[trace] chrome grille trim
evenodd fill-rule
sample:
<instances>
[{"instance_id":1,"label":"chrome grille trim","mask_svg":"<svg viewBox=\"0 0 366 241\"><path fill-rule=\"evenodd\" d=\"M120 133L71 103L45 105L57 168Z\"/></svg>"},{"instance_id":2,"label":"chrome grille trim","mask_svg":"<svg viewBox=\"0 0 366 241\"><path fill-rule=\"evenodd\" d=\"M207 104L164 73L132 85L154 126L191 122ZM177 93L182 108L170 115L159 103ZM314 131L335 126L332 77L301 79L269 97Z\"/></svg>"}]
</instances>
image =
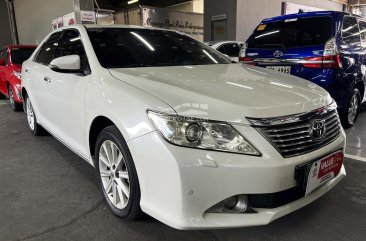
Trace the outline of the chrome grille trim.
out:
<instances>
[{"instance_id":1,"label":"chrome grille trim","mask_svg":"<svg viewBox=\"0 0 366 241\"><path fill-rule=\"evenodd\" d=\"M307 113L290 116L263 119L251 118L246 118L251 122L253 127L267 139L279 152L283 157L288 158L308 153L321 148L329 144L339 137L341 132L341 126L338 115L336 110L336 106L332 104L332 105ZM324 137L320 140L316 140L313 136L312 129L314 121L324 121L325 131Z\"/></svg>"}]
</instances>

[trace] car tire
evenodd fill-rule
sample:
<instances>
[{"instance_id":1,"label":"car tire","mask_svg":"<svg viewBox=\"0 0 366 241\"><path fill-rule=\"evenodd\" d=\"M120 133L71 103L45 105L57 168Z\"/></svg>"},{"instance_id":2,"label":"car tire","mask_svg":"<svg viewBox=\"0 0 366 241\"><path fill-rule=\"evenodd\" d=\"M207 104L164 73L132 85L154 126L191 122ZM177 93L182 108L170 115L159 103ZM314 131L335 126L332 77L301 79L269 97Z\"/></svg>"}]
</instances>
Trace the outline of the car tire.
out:
<instances>
[{"instance_id":1,"label":"car tire","mask_svg":"<svg viewBox=\"0 0 366 241\"><path fill-rule=\"evenodd\" d=\"M358 117L359 112L361 107L361 96L360 92L356 87L352 92L350 97L345 108L342 110L342 114L341 118L344 128L348 128L352 127L355 123Z\"/></svg>"},{"instance_id":2,"label":"car tire","mask_svg":"<svg viewBox=\"0 0 366 241\"><path fill-rule=\"evenodd\" d=\"M100 186L104 197L111 211L116 215L127 220L136 220L143 216L140 206L140 196L141 198L139 182L135 166L133 160L126 143L122 135L116 126L109 126L102 130L97 139L95 150L95 164L98 174Z\"/></svg>"},{"instance_id":3,"label":"car tire","mask_svg":"<svg viewBox=\"0 0 366 241\"><path fill-rule=\"evenodd\" d=\"M6 96L0 92L0 101L2 99L6 99Z\"/></svg>"},{"instance_id":4,"label":"car tire","mask_svg":"<svg viewBox=\"0 0 366 241\"><path fill-rule=\"evenodd\" d=\"M34 136L42 136L46 134L47 132L43 129L44 128L37 123L37 118L35 112L34 112L32 104L28 96L26 95L24 98L24 108L27 118L27 120L28 126L31 132Z\"/></svg>"},{"instance_id":5,"label":"car tire","mask_svg":"<svg viewBox=\"0 0 366 241\"><path fill-rule=\"evenodd\" d=\"M18 112L22 110L22 104L17 103L14 98L14 93L11 87L9 85L8 88L8 92L10 105L12 109L14 112Z\"/></svg>"}]
</instances>

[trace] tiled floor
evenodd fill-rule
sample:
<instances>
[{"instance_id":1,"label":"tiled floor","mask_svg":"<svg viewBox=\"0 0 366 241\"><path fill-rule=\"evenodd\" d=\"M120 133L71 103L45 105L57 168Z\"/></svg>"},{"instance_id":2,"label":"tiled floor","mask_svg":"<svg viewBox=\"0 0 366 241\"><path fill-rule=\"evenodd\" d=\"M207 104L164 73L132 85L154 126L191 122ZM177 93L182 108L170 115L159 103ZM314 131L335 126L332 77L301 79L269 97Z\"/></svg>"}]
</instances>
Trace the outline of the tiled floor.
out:
<instances>
[{"instance_id":1,"label":"tiled floor","mask_svg":"<svg viewBox=\"0 0 366 241\"><path fill-rule=\"evenodd\" d=\"M350 128L351 129L346 130L347 138L347 142L346 153L352 155L364 158L366 159L366 102L362 107L361 111L358 118L357 122L354 127Z\"/></svg>"}]
</instances>

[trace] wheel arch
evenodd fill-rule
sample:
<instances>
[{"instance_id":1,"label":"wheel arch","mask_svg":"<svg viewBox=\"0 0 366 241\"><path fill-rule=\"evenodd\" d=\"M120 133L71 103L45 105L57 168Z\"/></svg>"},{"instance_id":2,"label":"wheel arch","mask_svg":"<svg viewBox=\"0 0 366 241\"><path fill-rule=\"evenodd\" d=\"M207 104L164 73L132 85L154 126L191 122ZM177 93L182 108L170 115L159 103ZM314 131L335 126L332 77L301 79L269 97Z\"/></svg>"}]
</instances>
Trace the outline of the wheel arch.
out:
<instances>
[{"instance_id":1,"label":"wheel arch","mask_svg":"<svg viewBox=\"0 0 366 241\"><path fill-rule=\"evenodd\" d=\"M91 123L89 130L89 137L88 139L89 143L89 147L90 155L92 158L93 162L95 161L93 157L95 153L95 147L97 139L101 131L105 128L109 126L115 125L115 124L110 118L103 116L98 116L94 118L94 119ZM94 163L93 163L94 165L96 164Z\"/></svg>"},{"instance_id":2,"label":"wheel arch","mask_svg":"<svg viewBox=\"0 0 366 241\"><path fill-rule=\"evenodd\" d=\"M358 82L354 85L354 88L356 88L360 91L361 99L361 103L363 99L365 94L365 84L361 81L360 81Z\"/></svg>"},{"instance_id":3,"label":"wheel arch","mask_svg":"<svg viewBox=\"0 0 366 241\"><path fill-rule=\"evenodd\" d=\"M25 97L25 96L29 95L27 94L27 90L23 87L22 86L22 91L21 92L23 100Z\"/></svg>"}]
</instances>

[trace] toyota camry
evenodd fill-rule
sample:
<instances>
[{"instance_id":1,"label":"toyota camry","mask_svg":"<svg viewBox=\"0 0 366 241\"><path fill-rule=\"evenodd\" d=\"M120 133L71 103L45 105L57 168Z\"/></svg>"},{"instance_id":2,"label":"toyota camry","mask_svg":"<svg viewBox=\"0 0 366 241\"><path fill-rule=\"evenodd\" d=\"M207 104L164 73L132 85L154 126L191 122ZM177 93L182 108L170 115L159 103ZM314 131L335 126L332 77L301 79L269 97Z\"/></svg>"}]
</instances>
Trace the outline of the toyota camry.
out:
<instances>
[{"instance_id":1,"label":"toyota camry","mask_svg":"<svg viewBox=\"0 0 366 241\"><path fill-rule=\"evenodd\" d=\"M320 87L300 78L249 65L233 64L225 56L202 43L180 32L132 26L119 26L76 25L59 29L49 34L22 67L22 93L30 132L36 136L47 131L86 161L96 168L102 192L111 211L116 215L128 220L136 219L145 213L168 225L180 229L201 229L250 226L267 224L312 202L330 190L346 175L343 163L345 143L345 134L340 124L336 105L328 93Z\"/></svg>"}]
</instances>

